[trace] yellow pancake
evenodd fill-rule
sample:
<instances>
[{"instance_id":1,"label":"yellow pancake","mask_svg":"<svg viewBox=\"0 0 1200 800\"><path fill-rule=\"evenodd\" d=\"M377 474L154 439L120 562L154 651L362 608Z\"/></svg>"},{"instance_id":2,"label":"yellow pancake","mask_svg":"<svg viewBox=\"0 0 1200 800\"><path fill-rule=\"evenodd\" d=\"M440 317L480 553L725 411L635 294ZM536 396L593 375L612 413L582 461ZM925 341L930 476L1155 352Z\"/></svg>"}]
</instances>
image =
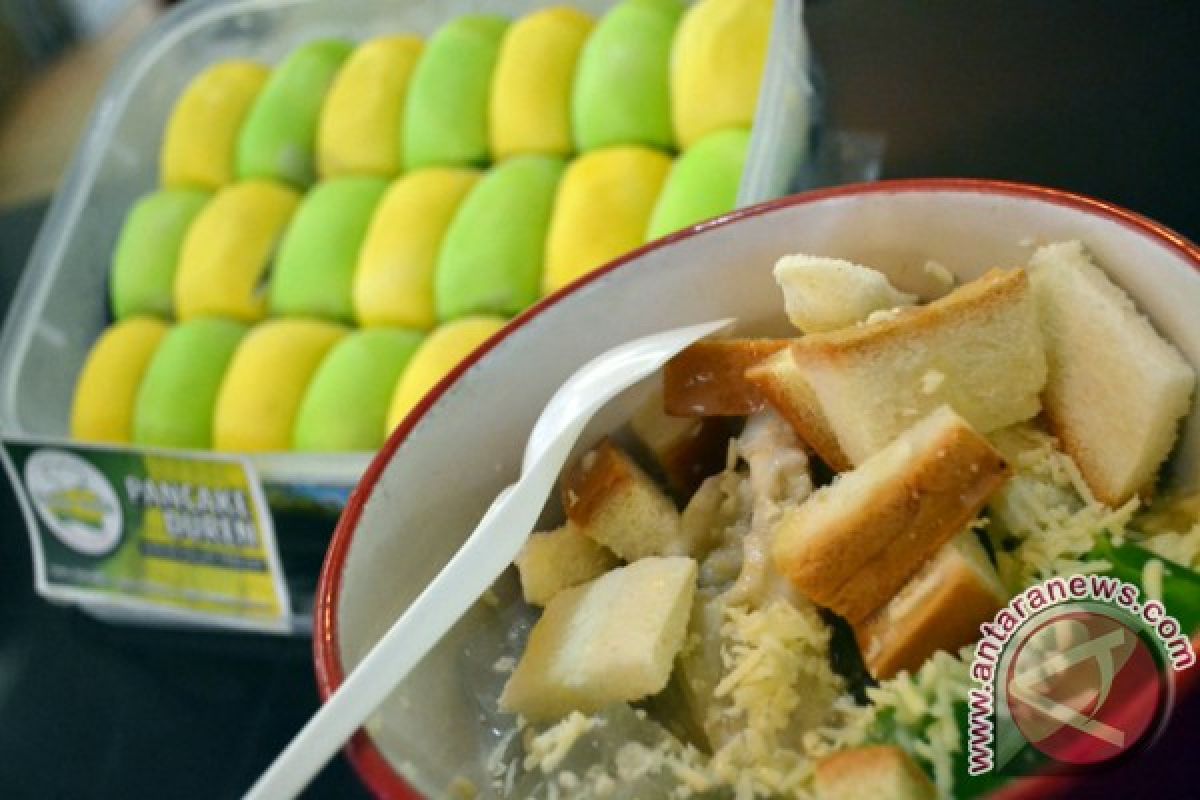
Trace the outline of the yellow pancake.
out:
<instances>
[{"instance_id":1,"label":"yellow pancake","mask_svg":"<svg viewBox=\"0 0 1200 800\"><path fill-rule=\"evenodd\" d=\"M376 39L360 45L343 65L326 97L320 117L317 142L318 172L325 179L350 175L394 176L400 173L401 137L404 104L412 71L422 51L423 42L415 36L402 35Z\"/></svg>"},{"instance_id":2,"label":"yellow pancake","mask_svg":"<svg viewBox=\"0 0 1200 800\"><path fill-rule=\"evenodd\" d=\"M489 123L492 154L496 161L519 154L545 154L569 156L573 150L570 116L571 94L577 60L594 23L588 15L570 7L560 6L541 10L524 17L509 28L502 44L491 87Z\"/></svg>"},{"instance_id":3,"label":"yellow pancake","mask_svg":"<svg viewBox=\"0 0 1200 800\"><path fill-rule=\"evenodd\" d=\"M681 149L687 149L708 134L722 128L739 127L749 128L753 121L766 59L772 19L772 0L702 0L689 9L680 25L672 47L670 72L673 126Z\"/></svg>"},{"instance_id":4,"label":"yellow pancake","mask_svg":"<svg viewBox=\"0 0 1200 800\"><path fill-rule=\"evenodd\" d=\"M234 181L236 142L244 120L271 72L267 67L251 61L231 60L213 65L193 79L176 104L168 120L160 156L161 181L166 188L201 188L214 190Z\"/></svg>"},{"instance_id":5,"label":"yellow pancake","mask_svg":"<svg viewBox=\"0 0 1200 800\"><path fill-rule=\"evenodd\" d=\"M596 268L640 246L644 241L648 224L661 188L671 167L671 159L659 150L629 145L594 150L574 160L567 169L558 191L547 241L546 262L543 278L543 293L551 293Z\"/></svg>"},{"instance_id":6,"label":"yellow pancake","mask_svg":"<svg viewBox=\"0 0 1200 800\"><path fill-rule=\"evenodd\" d=\"M279 319L261 323L245 336L234 355L221 386L214 415L213 444L215 450L237 452L287 451L291 447L294 420L310 381L326 354L347 332L344 327L330 322L305 319Z\"/></svg>"},{"instance_id":7,"label":"yellow pancake","mask_svg":"<svg viewBox=\"0 0 1200 800\"><path fill-rule=\"evenodd\" d=\"M434 274L442 239L461 202L479 178L479 172L465 168L429 168L410 173L394 182L378 205L361 248L354 279L353 294L356 317L363 326L390 326L429 329L435 325Z\"/></svg>"},{"instance_id":8,"label":"yellow pancake","mask_svg":"<svg viewBox=\"0 0 1200 800\"><path fill-rule=\"evenodd\" d=\"M391 432L420 401L430 389L489 337L505 326L506 320L500 317L476 316L462 318L439 327L426 338L408 363L392 398L387 419L387 433Z\"/></svg>"},{"instance_id":9,"label":"yellow pancake","mask_svg":"<svg viewBox=\"0 0 1200 800\"><path fill-rule=\"evenodd\" d=\"M184 240L174 284L175 315L181 320L204 316L223 316L250 322L262 319L266 312L266 293L261 283L269 268L278 241L299 202L300 194L280 184L255 180L230 186L218 192L193 221Z\"/></svg>"},{"instance_id":10,"label":"yellow pancake","mask_svg":"<svg viewBox=\"0 0 1200 800\"><path fill-rule=\"evenodd\" d=\"M114 325L104 332L92 347L76 383L70 419L70 433L73 438L84 441L126 443L132 440L133 420L138 390L146 370L159 344L168 331L168 325L160 320L147 317L133 317Z\"/></svg>"}]
</instances>

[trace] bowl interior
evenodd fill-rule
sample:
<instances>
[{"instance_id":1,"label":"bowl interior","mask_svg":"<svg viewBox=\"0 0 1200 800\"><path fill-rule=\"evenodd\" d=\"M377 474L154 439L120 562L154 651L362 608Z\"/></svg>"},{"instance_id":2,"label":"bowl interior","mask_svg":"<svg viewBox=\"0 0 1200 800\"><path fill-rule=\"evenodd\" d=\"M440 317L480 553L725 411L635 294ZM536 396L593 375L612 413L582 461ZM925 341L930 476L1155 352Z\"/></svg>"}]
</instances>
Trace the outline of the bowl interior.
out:
<instances>
[{"instance_id":1,"label":"bowl interior","mask_svg":"<svg viewBox=\"0 0 1200 800\"><path fill-rule=\"evenodd\" d=\"M867 185L804 195L743 211L646 249L534 310L452 383L432 407L390 441L343 518L323 575L315 649L323 692L333 688L456 550L497 492L517 475L524 441L538 413L558 385L587 359L625 340L666 328L728 316L739 318L738 333L777 331L783 319L781 299L770 268L781 255L799 251L850 259L884 270L898 287L931 297L936 287L923 268L932 259L967 281L991 267L1022 265L1040 244L1074 238L1083 240L1112 277L1194 365L1200 365L1200 253L1186 241L1138 217L1100 203L1045 189L966 181L921 181ZM426 795L439 796L458 774L484 785L486 756L477 732L490 712L473 698L479 656L468 644L499 629L516 595L511 582L500 587L498 604L479 603L387 702L349 752L367 781L380 793L398 787L395 770ZM1200 416L1194 406L1169 471L1171 482L1200 485ZM591 429L592 434L614 427L628 414L628 403L617 402Z\"/></svg>"}]
</instances>

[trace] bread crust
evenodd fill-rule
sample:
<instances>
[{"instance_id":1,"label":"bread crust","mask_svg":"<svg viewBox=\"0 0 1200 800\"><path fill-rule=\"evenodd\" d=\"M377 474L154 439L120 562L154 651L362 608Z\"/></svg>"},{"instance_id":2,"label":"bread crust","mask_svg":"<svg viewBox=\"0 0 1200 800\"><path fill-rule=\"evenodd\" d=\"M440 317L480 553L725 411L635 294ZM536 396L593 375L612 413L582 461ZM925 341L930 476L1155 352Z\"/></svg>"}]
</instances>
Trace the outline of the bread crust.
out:
<instances>
[{"instance_id":1,"label":"bread crust","mask_svg":"<svg viewBox=\"0 0 1200 800\"><path fill-rule=\"evenodd\" d=\"M907 340L918 340L930 334L936 335L939 329L949 323L958 322L970 316L986 316L992 311L1020 301L1029 289L1028 275L1023 268L1010 269L992 269L979 278L926 305L902 309L893 316L871 324L855 326L804 336L792 342L792 353L799 365L812 360L824 360L831 363L874 355L882 349Z\"/></svg>"},{"instance_id":2,"label":"bread crust","mask_svg":"<svg viewBox=\"0 0 1200 800\"><path fill-rule=\"evenodd\" d=\"M694 433L680 438L669 447L655 454L670 488L678 498L688 499L706 478L718 472L724 467L731 437L735 435L735 430L729 419L712 417L699 420Z\"/></svg>"},{"instance_id":3,"label":"bread crust","mask_svg":"<svg viewBox=\"0 0 1200 800\"><path fill-rule=\"evenodd\" d=\"M867 796L861 787L865 779L872 779L872 785L884 779L896 793L894 797L901 797L900 791L905 791L905 800L933 799L937 796L935 787L921 770L903 750L893 745L876 745L843 750L823 759L816 765L814 778L819 797L823 800L827 798L856 797Z\"/></svg>"},{"instance_id":4,"label":"bread crust","mask_svg":"<svg viewBox=\"0 0 1200 800\"><path fill-rule=\"evenodd\" d=\"M572 465L563 476L561 487L562 491L562 503L568 519L577 526L587 526L598 511L624 488L632 484L640 471L632 461L606 437L591 451Z\"/></svg>"},{"instance_id":5,"label":"bread crust","mask_svg":"<svg viewBox=\"0 0 1200 800\"><path fill-rule=\"evenodd\" d=\"M1118 508L1132 497L1136 490L1119 493L1111 490L1113 485L1107 470L1108 465L1097 463L1088 447L1087 437L1077 430L1068 408L1064 404L1048 396L1045 411L1046 421L1050 431L1058 440L1062 450L1072 458L1093 495L1098 501L1111 508ZM1151 493L1153 486L1140 488L1148 495Z\"/></svg>"},{"instance_id":6,"label":"bread crust","mask_svg":"<svg viewBox=\"0 0 1200 800\"><path fill-rule=\"evenodd\" d=\"M841 448L817 400L792 360L790 350L781 351L745 371L745 380L757 388L765 399L791 426L801 440L806 444L834 471L841 472L849 469L853 466Z\"/></svg>"},{"instance_id":7,"label":"bread crust","mask_svg":"<svg viewBox=\"0 0 1200 800\"><path fill-rule=\"evenodd\" d=\"M562 500L567 517L582 533L610 550L625 561L633 561L652 555L681 555L690 553L689 543L681 538L679 511L674 503L654 481L621 450L605 438L599 446L579 460L563 477Z\"/></svg>"},{"instance_id":8,"label":"bread crust","mask_svg":"<svg viewBox=\"0 0 1200 800\"><path fill-rule=\"evenodd\" d=\"M1078 467L1094 496L1109 507L1120 507L1137 494L1152 494L1155 480L1179 437L1179 422L1190 413L1195 386L1195 369L1171 342L1164 338L1125 290L1111 279L1079 240L1044 245L1031 256L1029 271L1048 357L1049 376L1042 398L1051 428Z\"/></svg>"},{"instance_id":9,"label":"bread crust","mask_svg":"<svg viewBox=\"0 0 1200 800\"><path fill-rule=\"evenodd\" d=\"M746 369L790 345L791 339L719 339L700 341L690 346L666 363L663 371L664 405L667 413L674 416L746 416L764 408L765 399L754 384L745 379Z\"/></svg>"},{"instance_id":10,"label":"bread crust","mask_svg":"<svg viewBox=\"0 0 1200 800\"><path fill-rule=\"evenodd\" d=\"M886 680L905 670L914 673L933 653L942 650L953 653L980 637L979 626L994 616L1008 599L961 557L955 554L931 574L920 574L911 580L926 583L918 597L911 598L903 612L896 612L894 603L889 603L853 629L867 668L876 680Z\"/></svg>"},{"instance_id":11,"label":"bread crust","mask_svg":"<svg viewBox=\"0 0 1200 800\"><path fill-rule=\"evenodd\" d=\"M1046 363L1034 300L1025 270L994 270L926 306L901 310L871 323L800 338L791 344L790 353L798 378L789 378L787 383L807 387L793 403L792 413L803 425L805 408L818 409L826 424L815 424L815 412L808 412L807 436L819 442L820 427L826 427L850 463L859 465L899 436L913 421L948 403L983 433L1032 417L1041 409L1039 395L1045 385Z\"/></svg>"},{"instance_id":12,"label":"bread crust","mask_svg":"<svg viewBox=\"0 0 1200 800\"><path fill-rule=\"evenodd\" d=\"M668 415L664 410L662 392L656 392L635 412L629 423L637 443L632 455L642 464L653 464L652 474L662 477L678 502L685 504L702 482L709 476L722 470L727 462L730 439L737 434L737 419L727 417L680 417Z\"/></svg>"},{"instance_id":13,"label":"bread crust","mask_svg":"<svg viewBox=\"0 0 1200 800\"><path fill-rule=\"evenodd\" d=\"M813 519L812 499L785 515L777 530L773 556L777 567L803 595L857 625L889 601L930 557L974 518L990 496L1008 479L1011 470L1001 455L981 436L955 414L953 423L945 425L929 441L921 443L866 494L845 498L845 511L834 520ZM840 487L836 484L826 490L835 497ZM904 435L895 445L909 441ZM870 459L860 469L871 468Z\"/></svg>"}]
</instances>

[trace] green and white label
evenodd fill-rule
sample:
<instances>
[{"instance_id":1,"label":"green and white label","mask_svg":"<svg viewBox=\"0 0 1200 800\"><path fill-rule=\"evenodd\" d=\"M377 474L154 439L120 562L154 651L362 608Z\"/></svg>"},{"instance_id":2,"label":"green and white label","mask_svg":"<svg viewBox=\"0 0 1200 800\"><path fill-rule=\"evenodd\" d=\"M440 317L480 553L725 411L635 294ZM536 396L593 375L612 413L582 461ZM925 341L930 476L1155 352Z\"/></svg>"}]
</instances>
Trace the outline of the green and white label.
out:
<instances>
[{"instance_id":1,"label":"green and white label","mask_svg":"<svg viewBox=\"0 0 1200 800\"><path fill-rule=\"evenodd\" d=\"M234 627L276 631L290 630L291 612L270 517L254 468L243 459L203 453L157 451L8 437L3 443L4 461L24 511L33 552L37 591L47 598L139 611L158 617L170 617Z\"/></svg>"}]
</instances>

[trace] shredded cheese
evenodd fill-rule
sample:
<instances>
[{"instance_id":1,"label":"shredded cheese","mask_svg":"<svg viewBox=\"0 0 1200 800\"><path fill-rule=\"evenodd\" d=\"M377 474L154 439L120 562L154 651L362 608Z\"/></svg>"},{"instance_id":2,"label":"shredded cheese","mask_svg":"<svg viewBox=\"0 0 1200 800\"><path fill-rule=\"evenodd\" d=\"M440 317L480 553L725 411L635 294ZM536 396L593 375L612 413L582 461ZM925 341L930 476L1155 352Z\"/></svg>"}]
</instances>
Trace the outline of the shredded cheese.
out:
<instances>
[{"instance_id":1,"label":"shredded cheese","mask_svg":"<svg viewBox=\"0 0 1200 800\"><path fill-rule=\"evenodd\" d=\"M555 770L581 736L594 728L600 721L596 718L585 715L578 711L573 711L560 722L543 732L532 737L526 749L527 755L523 766L527 771L537 768L548 774Z\"/></svg>"},{"instance_id":2,"label":"shredded cheese","mask_svg":"<svg viewBox=\"0 0 1200 800\"><path fill-rule=\"evenodd\" d=\"M1138 543L1162 558L1195 570L1200 569L1200 492L1161 498L1151 509L1134 520L1134 526L1137 530Z\"/></svg>"},{"instance_id":3,"label":"shredded cheese","mask_svg":"<svg viewBox=\"0 0 1200 800\"><path fill-rule=\"evenodd\" d=\"M455 776L447 788L447 794L456 800L473 800L478 797L479 793L478 787L471 781L465 777L461 776Z\"/></svg>"},{"instance_id":4,"label":"shredded cheese","mask_svg":"<svg viewBox=\"0 0 1200 800\"><path fill-rule=\"evenodd\" d=\"M834 701L845 692L844 680L832 670L829 659L830 630L813 607L804 604L798 608L777 598L761 608L726 607L720 633L727 644L723 654L727 669L714 693L726 699L721 712L736 722L736 733L710 757L696 749L667 741L650 746L632 741L621 745L611 763L581 776L581 785L599 798L612 788L664 770L677 785L671 792L681 799L719 787L730 787L736 797L752 800L775 796L810 798L814 760L805 743L813 741L806 735L825 721ZM602 720L575 712L546 731L528 738L523 768L552 775L582 735ZM551 786L546 786L547 797L554 795ZM558 788L572 788L558 781Z\"/></svg>"},{"instance_id":5,"label":"shredded cheese","mask_svg":"<svg viewBox=\"0 0 1200 800\"><path fill-rule=\"evenodd\" d=\"M724 712L738 721L737 732L716 751L704 771L708 784L732 786L739 797L754 798L774 795L799 796L807 792L814 762L804 746L804 732L818 724L845 686L842 678L833 671L828 660L830 632L813 607L775 600L757 610L730 605L721 633L729 643L723 656L728 669L713 694L731 701ZM695 782L695 772L688 776Z\"/></svg>"},{"instance_id":6,"label":"shredded cheese","mask_svg":"<svg viewBox=\"0 0 1200 800\"><path fill-rule=\"evenodd\" d=\"M620 747L615 756L615 763L618 779L627 782L631 782L649 773L662 768L666 763L666 757L669 747L669 743L665 742L654 748L648 747L638 742L628 742Z\"/></svg>"},{"instance_id":7,"label":"shredded cheese","mask_svg":"<svg viewBox=\"0 0 1200 800\"><path fill-rule=\"evenodd\" d=\"M703 724L715 751L710 755L670 739L652 744L629 741L583 772L557 772L580 737L605 720L575 712L540 734L525 728L525 758L499 762L517 732L502 740L488 769L510 797L521 766L549 776L543 791L547 800L565 794L605 798L632 781L670 779L670 796L682 800L722 787L739 800L781 796L810 799L815 764L837 751L883 741L897 745L931 774L941 795L953 796L955 759L961 755L964 739L955 710L968 698L970 646L956 655L938 652L914 673L903 672L867 691L867 705L858 705L829 661L830 630L811 603L773 591L769 577L769 531L782 506L803 500L813 490L805 453L778 433L770 417L760 417L730 446L728 468L709 486L711 508L695 521L711 530L714 547L702 563L700 587L722 603L703 637L692 631L681 654L690 658L711 642L712 682ZM1054 575L1103 570L1111 565L1089 558L1099 534L1138 541L1163 558L1200 567L1200 521L1192 514L1187 530L1139 524L1137 498L1114 510L1096 500L1073 461L1052 437L1025 423L993 434L994 443L1014 466L1015 475L970 528L983 530L992 538L1002 580L1012 592ZM1149 597L1161 598L1165 564L1154 558L1143 569L1142 582ZM941 377L930 372L921 381L926 391L936 391Z\"/></svg>"},{"instance_id":8,"label":"shredded cheese","mask_svg":"<svg viewBox=\"0 0 1200 800\"><path fill-rule=\"evenodd\" d=\"M894 727L886 728L887 742L900 747L930 770L940 794L953 797L954 783L954 758L961 751L963 739L955 712L955 704L965 702L970 685L969 668L971 649L970 645L954 655L939 650L914 675L905 671L867 691L869 704L858 706L850 696L843 697L836 704L832 723L815 732L816 746L826 753L873 743L879 739L882 719L889 716L894 719Z\"/></svg>"},{"instance_id":9,"label":"shredded cheese","mask_svg":"<svg viewBox=\"0 0 1200 800\"><path fill-rule=\"evenodd\" d=\"M1188 567L1192 569L1200 569L1200 523L1185 532L1172 532L1168 531L1151 535L1139 541L1145 548L1166 559Z\"/></svg>"},{"instance_id":10,"label":"shredded cheese","mask_svg":"<svg viewBox=\"0 0 1200 800\"><path fill-rule=\"evenodd\" d=\"M1106 562L1087 558L1101 532L1107 532L1117 543L1129 534L1128 527L1140 503L1136 497L1117 509L1111 509L1096 500L1070 456L1060 451L1056 439L1024 423L992 434L993 442L1015 467L1015 475L988 505L995 524L990 530L995 547L1000 575L1007 588L1014 593L1033 583L1055 575L1102 571L1112 566Z\"/></svg>"}]
</instances>

